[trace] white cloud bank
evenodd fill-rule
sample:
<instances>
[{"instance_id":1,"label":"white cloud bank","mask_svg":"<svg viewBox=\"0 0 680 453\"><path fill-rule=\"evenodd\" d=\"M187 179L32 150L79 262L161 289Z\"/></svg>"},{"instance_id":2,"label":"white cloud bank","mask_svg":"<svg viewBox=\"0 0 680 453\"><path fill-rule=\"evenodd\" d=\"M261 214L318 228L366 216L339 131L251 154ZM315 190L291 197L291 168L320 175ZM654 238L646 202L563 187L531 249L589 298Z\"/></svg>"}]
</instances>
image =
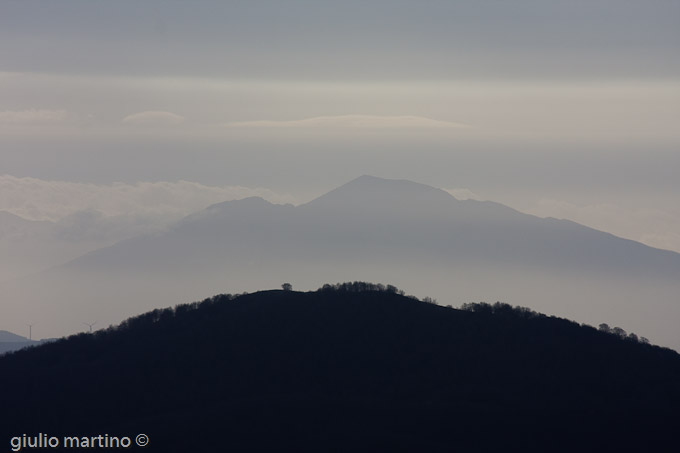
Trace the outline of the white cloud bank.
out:
<instances>
[{"instance_id":1,"label":"white cloud bank","mask_svg":"<svg viewBox=\"0 0 680 453\"><path fill-rule=\"evenodd\" d=\"M171 126L181 124L185 118L172 112L162 111L145 111L136 113L127 116L122 119L122 123L137 126L151 126L155 127L162 126Z\"/></svg>"},{"instance_id":2,"label":"white cloud bank","mask_svg":"<svg viewBox=\"0 0 680 453\"><path fill-rule=\"evenodd\" d=\"M391 116L357 115L321 116L297 120L285 121L252 121L227 123L225 127L234 128L292 128L296 129L305 128L326 128L333 129L337 128L384 129L455 129L469 127L462 124L452 122L436 120L418 116Z\"/></svg>"},{"instance_id":3,"label":"white cloud bank","mask_svg":"<svg viewBox=\"0 0 680 453\"><path fill-rule=\"evenodd\" d=\"M273 203L296 203L297 199L287 194L280 194L264 188L251 188L239 186L208 186L189 181L98 184L79 183L60 181L50 181L27 177L20 178L9 175L0 175L0 211L4 210L27 219L56 221L80 211L89 210L97 211L106 216L121 216L150 217L172 220L202 209L213 203L255 196L259 196Z\"/></svg>"}]
</instances>

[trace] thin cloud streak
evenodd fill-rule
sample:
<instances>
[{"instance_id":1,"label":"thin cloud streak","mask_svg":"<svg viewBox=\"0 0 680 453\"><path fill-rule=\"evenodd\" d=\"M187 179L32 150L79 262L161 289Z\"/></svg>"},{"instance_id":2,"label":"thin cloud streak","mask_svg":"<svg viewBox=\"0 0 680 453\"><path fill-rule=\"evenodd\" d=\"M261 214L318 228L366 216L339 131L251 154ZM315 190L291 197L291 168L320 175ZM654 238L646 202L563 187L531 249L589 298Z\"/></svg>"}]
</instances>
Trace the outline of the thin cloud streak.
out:
<instances>
[{"instance_id":1,"label":"thin cloud streak","mask_svg":"<svg viewBox=\"0 0 680 453\"><path fill-rule=\"evenodd\" d=\"M297 120L281 121L271 121L267 120L226 123L226 127L231 128L330 128L391 129L413 128L418 129L426 128L445 129L454 129L469 128L470 126L458 123L437 120L424 117L407 115L397 116L385 116L350 114L352 115L321 116Z\"/></svg>"},{"instance_id":2,"label":"thin cloud streak","mask_svg":"<svg viewBox=\"0 0 680 453\"><path fill-rule=\"evenodd\" d=\"M68 113L64 110L27 109L29 110L13 111L0 111L0 125L10 124L14 125L54 123L62 122L68 118Z\"/></svg>"},{"instance_id":3,"label":"thin cloud streak","mask_svg":"<svg viewBox=\"0 0 680 453\"><path fill-rule=\"evenodd\" d=\"M177 125L185 121L184 117L171 112L163 111L144 111L129 115L122 119L122 123L131 125L142 126L170 126Z\"/></svg>"}]
</instances>

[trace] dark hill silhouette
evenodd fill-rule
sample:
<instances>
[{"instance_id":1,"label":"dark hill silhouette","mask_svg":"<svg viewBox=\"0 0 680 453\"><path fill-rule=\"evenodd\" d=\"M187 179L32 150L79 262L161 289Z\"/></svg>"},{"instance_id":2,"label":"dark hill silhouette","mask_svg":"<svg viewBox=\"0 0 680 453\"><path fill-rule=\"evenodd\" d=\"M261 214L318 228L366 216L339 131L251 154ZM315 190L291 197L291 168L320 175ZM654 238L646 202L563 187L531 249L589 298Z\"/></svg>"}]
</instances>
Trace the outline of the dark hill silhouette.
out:
<instances>
[{"instance_id":1,"label":"dark hill silhouette","mask_svg":"<svg viewBox=\"0 0 680 453\"><path fill-rule=\"evenodd\" d=\"M0 406L9 417L2 423L6 435L19 434L135 436L148 433L152 451L585 451L668 451L675 441L677 410L680 405L680 356L672 350L640 343L565 320L503 305L469 305L466 310L450 309L404 296L393 287L356 283L325 287L316 292L266 291L240 296L222 295L197 303L150 312L125 321L118 327L74 337L0 357L0 389Z\"/></svg>"}]
</instances>

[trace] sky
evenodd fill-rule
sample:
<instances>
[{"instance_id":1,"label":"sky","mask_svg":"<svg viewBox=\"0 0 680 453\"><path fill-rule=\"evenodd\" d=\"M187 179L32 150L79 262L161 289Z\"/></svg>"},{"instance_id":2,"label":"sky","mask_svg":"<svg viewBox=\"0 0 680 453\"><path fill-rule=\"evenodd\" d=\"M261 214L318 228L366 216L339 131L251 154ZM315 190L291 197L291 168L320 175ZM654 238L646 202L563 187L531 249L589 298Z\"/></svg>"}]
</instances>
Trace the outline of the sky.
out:
<instances>
[{"instance_id":1,"label":"sky","mask_svg":"<svg viewBox=\"0 0 680 453\"><path fill-rule=\"evenodd\" d=\"M531 214L569 219L657 247L680 251L680 129L677 125L680 118L680 2L660 0L516 1L204 1L8 1L0 3L0 208L30 219L55 220L82 209L96 209L107 215L142 212L187 213L225 199L256 195L281 203L303 203L362 174L407 179L443 188L460 197L494 200Z\"/></svg>"}]
</instances>

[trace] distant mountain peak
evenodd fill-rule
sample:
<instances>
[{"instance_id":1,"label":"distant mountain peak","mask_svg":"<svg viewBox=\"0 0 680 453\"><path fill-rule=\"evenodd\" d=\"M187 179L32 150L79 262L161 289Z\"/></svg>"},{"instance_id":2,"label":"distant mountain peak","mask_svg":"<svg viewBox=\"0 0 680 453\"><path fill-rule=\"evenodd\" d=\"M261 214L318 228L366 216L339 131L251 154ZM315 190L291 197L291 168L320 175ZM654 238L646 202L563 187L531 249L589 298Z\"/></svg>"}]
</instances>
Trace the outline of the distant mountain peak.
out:
<instances>
[{"instance_id":1,"label":"distant mountain peak","mask_svg":"<svg viewBox=\"0 0 680 453\"><path fill-rule=\"evenodd\" d=\"M325 206L336 208L343 206L350 206L357 207L364 206L378 209L382 206L396 207L397 205L416 204L426 201L430 203L449 203L457 201L453 196L443 190L423 184L401 179L388 179L367 175L363 175L309 202L306 206Z\"/></svg>"},{"instance_id":2,"label":"distant mountain peak","mask_svg":"<svg viewBox=\"0 0 680 453\"><path fill-rule=\"evenodd\" d=\"M204 210L209 211L214 211L219 210L226 207L235 206L268 206L273 204L260 197L256 196L252 196L246 198L234 200L230 200L210 205Z\"/></svg>"},{"instance_id":3,"label":"distant mountain peak","mask_svg":"<svg viewBox=\"0 0 680 453\"><path fill-rule=\"evenodd\" d=\"M0 342L25 342L29 341L28 338L23 337L19 335L4 330L0 330Z\"/></svg>"},{"instance_id":4,"label":"distant mountain peak","mask_svg":"<svg viewBox=\"0 0 680 453\"><path fill-rule=\"evenodd\" d=\"M370 175L362 175L337 188L336 190L346 189L352 187L359 187L364 190L374 188L389 188L394 189L398 188L402 190L419 191L438 191L445 192L441 190L425 184L419 183L404 179L391 179L378 177Z\"/></svg>"},{"instance_id":5,"label":"distant mountain peak","mask_svg":"<svg viewBox=\"0 0 680 453\"><path fill-rule=\"evenodd\" d=\"M178 225L182 225L194 222L202 219L220 217L236 211L243 211L248 212L257 211L268 208L275 205L260 197L254 196L235 200L230 200L213 204L207 207L203 210L189 215L179 221Z\"/></svg>"}]
</instances>

